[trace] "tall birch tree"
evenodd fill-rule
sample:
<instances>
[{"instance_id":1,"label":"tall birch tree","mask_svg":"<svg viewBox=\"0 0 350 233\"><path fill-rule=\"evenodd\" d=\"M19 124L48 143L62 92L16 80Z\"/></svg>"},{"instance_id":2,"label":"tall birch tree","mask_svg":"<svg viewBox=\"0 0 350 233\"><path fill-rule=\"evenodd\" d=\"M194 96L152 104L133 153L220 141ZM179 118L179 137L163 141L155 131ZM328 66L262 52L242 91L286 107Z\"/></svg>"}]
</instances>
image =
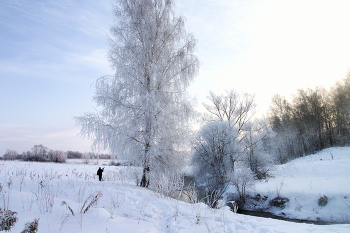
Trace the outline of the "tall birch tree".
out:
<instances>
[{"instance_id":1,"label":"tall birch tree","mask_svg":"<svg viewBox=\"0 0 350 233\"><path fill-rule=\"evenodd\" d=\"M190 83L199 71L199 60L194 54L196 40L193 35L186 32L184 25L184 17L174 15L174 0L117 0L113 10L115 18L115 23L111 30L109 58L111 66L115 71L114 75L99 78L96 82L96 91L93 99L99 108L96 113L86 113L81 117L76 118L77 124L81 126L81 135L93 139L93 145L104 149L108 149L113 153L122 154L128 156L143 167L143 173L140 185L144 187L148 187L150 180L150 172L160 168L164 170L171 169L175 166L174 162L184 148L185 138L189 130L189 120L192 114L192 101L186 90Z\"/></svg>"}]
</instances>

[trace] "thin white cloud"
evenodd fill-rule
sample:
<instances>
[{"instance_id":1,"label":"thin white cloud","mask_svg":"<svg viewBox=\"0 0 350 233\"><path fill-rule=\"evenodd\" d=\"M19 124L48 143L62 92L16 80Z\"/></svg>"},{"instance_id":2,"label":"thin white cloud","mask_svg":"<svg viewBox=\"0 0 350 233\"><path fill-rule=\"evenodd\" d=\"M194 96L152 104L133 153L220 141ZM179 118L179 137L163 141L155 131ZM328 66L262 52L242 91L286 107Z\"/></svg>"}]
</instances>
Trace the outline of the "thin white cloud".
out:
<instances>
[{"instance_id":1,"label":"thin white cloud","mask_svg":"<svg viewBox=\"0 0 350 233\"><path fill-rule=\"evenodd\" d=\"M97 68L101 70L105 70L106 72L110 71L110 65L108 61L107 55L108 51L104 49L100 49L91 52L87 54L73 54L68 60L85 66Z\"/></svg>"}]
</instances>

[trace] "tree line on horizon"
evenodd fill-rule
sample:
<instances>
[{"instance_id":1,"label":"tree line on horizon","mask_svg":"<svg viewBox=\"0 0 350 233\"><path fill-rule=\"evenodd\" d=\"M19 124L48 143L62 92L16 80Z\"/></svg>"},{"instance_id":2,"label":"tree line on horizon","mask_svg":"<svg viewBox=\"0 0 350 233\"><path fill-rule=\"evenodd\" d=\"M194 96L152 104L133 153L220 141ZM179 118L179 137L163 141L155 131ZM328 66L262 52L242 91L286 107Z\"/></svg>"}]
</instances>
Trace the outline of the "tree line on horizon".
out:
<instances>
[{"instance_id":1,"label":"tree line on horizon","mask_svg":"<svg viewBox=\"0 0 350 233\"><path fill-rule=\"evenodd\" d=\"M7 149L2 157L3 160L17 160L30 161L47 162L51 162L64 163L68 159L83 159L87 160L92 159L113 159L116 157L109 154L102 153L88 152L70 151L53 150L40 144L41 145L34 145L30 151L24 152L22 154L18 154L16 150L11 149Z\"/></svg>"}]
</instances>

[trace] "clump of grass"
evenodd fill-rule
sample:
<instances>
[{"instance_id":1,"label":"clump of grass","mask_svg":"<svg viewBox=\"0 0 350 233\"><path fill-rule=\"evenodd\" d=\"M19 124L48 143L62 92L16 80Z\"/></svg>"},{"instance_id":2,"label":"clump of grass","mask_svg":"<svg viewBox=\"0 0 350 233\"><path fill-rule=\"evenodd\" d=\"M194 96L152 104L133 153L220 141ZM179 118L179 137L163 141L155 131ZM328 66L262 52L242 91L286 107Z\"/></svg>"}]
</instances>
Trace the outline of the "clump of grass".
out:
<instances>
[{"instance_id":1,"label":"clump of grass","mask_svg":"<svg viewBox=\"0 0 350 233\"><path fill-rule=\"evenodd\" d=\"M64 201L62 201L61 206L66 206L66 207L70 212L72 215L73 216L75 216L75 214L71 207Z\"/></svg>"},{"instance_id":2,"label":"clump of grass","mask_svg":"<svg viewBox=\"0 0 350 233\"><path fill-rule=\"evenodd\" d=\"M37 233L38 229L39 221L39 219L34 219L34 221L33 222L29 222L25 224L25 229L20 233Z\"/></svg>"},{"instance_id":3,"label":"clump of grass","mask_svg":"<svg viewBox=\"0 0 350 233\"><path fill-rule=\"evenodd\" d=\"M85 213L92 207L97 204L97 203L99 199L99 198L103 196L101 192L100 191L95 195L89 195L89 196L85 201L80 211L81 213Z\"/></svg>"},{"instance_id":4,"label":"clump of grass","mask_svg":"<svg viewBox=\"0 0 350 233\"><path fill-rule=\"evenodd\" d=\"M10 229L14 226L18 219L17 216L17 212L14 212L10 210L1 210L0 208L0 231L10 231Z\"/></svg>"},{"instance_id":5,"label":"clump of grass","mask_svg":"<svg viewBox=\"0 0 350 233\"><path fill-rule=\"evenodd\" d=\"M98 200L104 195L99 191L97 194L93 195L92 194L88 196L88 197L84 202L80 210L79 209L79 213L83 214L87 212L90 208L97 204ZM66 207L72 215L73 216L75 216L75 214L73 210L68 204L67 202L63 201L62 200L61 206L66 206Z\"/></svg>"},{"instance_id":6,"label":"clump of grass","mask_svg":"<svg viewBox=\"0 0 350 233\"><path fill-rule=\"evenodd\" d=\"M104 195L100 191L95 194L90 194L81 206L81 201L80 203L78 211L78 214L76 215L72 208L69 206L67 202L63 201L62 200L61 206L66 206L66 207L71 214L72 216L76 216L82 231L83 218L84 214L92 207L96 205L99 199ZM63 226L63 225L66 221L68 216L66 215L63 219L61 229Z\"/></svg>"}]
</instances>

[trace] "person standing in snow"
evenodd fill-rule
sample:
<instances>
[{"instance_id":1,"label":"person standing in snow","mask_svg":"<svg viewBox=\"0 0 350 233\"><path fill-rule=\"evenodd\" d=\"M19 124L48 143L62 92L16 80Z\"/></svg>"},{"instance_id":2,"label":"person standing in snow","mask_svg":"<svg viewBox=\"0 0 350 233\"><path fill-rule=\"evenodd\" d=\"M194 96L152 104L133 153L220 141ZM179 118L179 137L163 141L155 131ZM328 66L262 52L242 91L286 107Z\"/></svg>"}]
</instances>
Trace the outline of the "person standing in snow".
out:
<instances>
[{"instance_id":1,"label":"person standing in snow","mask_svg":"<svg viewBox=\"0 0 350 233\"><path fill-rule=\"evenodd\" d=\"M97 172L98 177L99 175L99 181L102 181L102 174L104 170L104 168L100 169L102 168L100 166Z\"/></svg>"}]
</instances>

